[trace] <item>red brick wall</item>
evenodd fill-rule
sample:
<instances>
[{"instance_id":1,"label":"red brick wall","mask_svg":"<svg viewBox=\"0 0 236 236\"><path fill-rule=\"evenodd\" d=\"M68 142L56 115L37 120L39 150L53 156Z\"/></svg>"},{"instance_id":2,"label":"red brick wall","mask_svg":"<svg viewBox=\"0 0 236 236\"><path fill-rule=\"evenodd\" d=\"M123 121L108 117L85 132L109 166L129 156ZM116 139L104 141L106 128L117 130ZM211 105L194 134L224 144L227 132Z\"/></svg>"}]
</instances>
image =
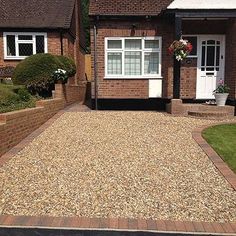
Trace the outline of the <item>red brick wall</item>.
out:
<instances>
[{"instance_id":1,"label":"red brick wall","mask_svg":"<svg viewBox=\"0 0 236 236\"><path fill-rule=\"evenodd\" d=\"M229 98L234 99L236 99L236 20L230 20L228 23L226 37L226 69L225 80L226 84L230 86L231 89L230 92Z\"/></svg>"},{"instance_id":2,"label":"red brick wall","mask_svg":"<svg viewBox=\"0 0 236 236\"><path fill-rule=\"evenodd\" d=\"M61 55L61 48L60 33L56 32L52 32L47 34L48 40L48 53L49 53L56 55Z\"/></svg>"},{"instance_id":3,"label":"red brick wall","mask_svg":"<svg viewBox=\"0 0 236 236\"><path fill-rule=\"evenodd\" d=\"M148 22L144 20L134 21L100 21L98 25L97 44L97 66L99 86L98 98L148 98L148 80L145 79L141 80L104 79L105 74L104 57L105 57L104 44L105 37L114 37L143 36L162 36L162 65L163 87L163 97L167 98L171 98L173 94L173 59L167 52L168 47L174 38L174 33L173 22L172 24L166 20L159 19ZM181 71L181 98L191 99L196 97L197 60L195 57L195 59L191 58L183 61ZM183 21L183 34L226 34L228 21L207 21ZM92 79L94 79L94 41L93 28L91 28L91 47L92 69ZM233 76L236 72L233 71L229 72L231 70L229 66L226 69L230 75L231 80L233 80ZM137 27L133 35L131 28L132 24L136 24ZM231 38L235 40L230 40L232 47L236 41L234 38L236 36L231 34ZM228 27L228 31L232 32L232 24ZM235 60L231 60L232 65ZM94 89L92 88L92 94Z\"/></svg>"},{"instance_id":4,"label":"red brick wall","mask_svg":"<svg viewBox=\"0 0 236 236\"><path fill-rule=\"evenodd\" d=\"M112 37L147 36L162 36L163 45L162 64L162 74L165 79L168 74L168 67L172 67L171 66L172 61L165 51L172 40L173 34L171 25L166 22L161 20L153 22L148 22L143 20L135 22L137 21L132 22L128 21L119 21L99 22L98 26L97 43L97 64L98 70L99 90L98 94L99 98L148 98L148 80L146 79L142 80L138 79L127 80L113 79L104 79L105 72L104 63L104 45L105 37ZM91 29L91 36L92 78L94 78L94 42L93 29ZM167 94L167 80L164 79L164 96L168 95ZM136 24L135 34L132 30L132 24Z\"/></svg>"},{"instance_id":5,"label":"red brick wall","mask_svg":"<svg viewBox=\"0 0 236 236\"><path fill-rule=\"evenodd\" d=\"M69 105L76 102L84 102L85 99L87 82L85 80L82 84L82 81L79 85L61 84L55 84L55 89L53 92L53 98L62 98L67 106L68 105Z\"/></svg>"},{"instance_id":6,"label":"red brick wall","mask_svg":"<svg viewBox=\"0 0 236 236\"><path fill-rule=\"evenodd\" d=\"M108 81L103 81L99 82L99 90L98 97L107 98L117 98L117 97L121 99L131 98L144 99L148 98L148 80L106 80Z\"/></svg>"},{"instance_id":7,"label":"red brick wall","mask_svg":"<svg viewBox=\"0 0 236 236\"><path fill-rule=\"evenodd\" d=\"M18 111L11 112L3 114L0 114L0 156L6 152L39 127L60 110L64 107L64 103L63 99L53 99L49 100L42 100L37 102L37 108L26 109Z\"/></svg>"},{"instance_id":8,"label":"red brick wall","mask_svg":"<svg viewBox=\"0 0 236 236\"><path fill-rule=\"evenodd\" d=\"M68 49L67 56L68 54L71 58L75 58L75 40L72 36L68 34L68 38L67 36L68 40Z\"/></svg>"},{"instance_id":9,"label":"red brick wall","mask_svg":"<svg viewBox=\"0 0 236 236\"><path fill-rule=\"evenodd\" d=\"M181 71L181 83L180 87L181 91L181 98L186 99L192 99L196 97L196 88L197 68L197 59L193 58L189 58L188 60L187 58L189 64L186 63L186 60L182 62ZM168 82L167 93L169 98L171 98L173 93L173 67L170 67L168 71L167 84Z\"/></svg>"},{"instance_id":10,"label":"red brick wall","mask_svg":"<svg viewBox=\"0 0 236 236\"><path fill-rule=\"evenodd\" d=\"M76 30L75 35L76 35L75 48L75 55L77 67L77 72L76 76L77 80L77 84L80 84L81 82L86 80L85 71L85 49L86 45L85 38L85 32L83 28L82 15L81 11L82 13L81 1L77 0L76 2L75 9L75 15L77 16L75 19L75 26Z\"/></svg>"},{"instance_id":11,"label":"red brick wall","mask_svg":"<svg viewBox=\"0 0 236 236\"><path fill-rule=\"evenodd\" d=\"M66 85L65 88L66 99L67 105L72 104L76 102L84 102L86 90L86 82L85 84L75 85L72 86Z\"/></svg>"},{"instance_id":12,"label":"red brick wall","mask_svg":"<svg viewBox=\"0 0 236 236\"><path fill-rule=\"evenodd\" d=\"M86 79L85 72L85 52L82 48L78 48L77 51L77 66L78 68L76 76L77 78L77 84L80 84L82 80L83 81L87 80Z\"/></svg>"}]
</instances>

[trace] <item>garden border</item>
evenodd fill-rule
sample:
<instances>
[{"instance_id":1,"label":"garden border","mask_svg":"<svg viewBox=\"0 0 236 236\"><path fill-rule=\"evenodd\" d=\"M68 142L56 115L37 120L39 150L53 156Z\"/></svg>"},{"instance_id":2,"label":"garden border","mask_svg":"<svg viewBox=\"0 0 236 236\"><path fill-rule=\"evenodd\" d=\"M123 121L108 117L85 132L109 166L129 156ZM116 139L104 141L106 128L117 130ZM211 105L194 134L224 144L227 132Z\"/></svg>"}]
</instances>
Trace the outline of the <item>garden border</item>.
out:
<instances>
[{"instance_id":1,"label":"garden border","mask_svg":"<svg viewBox=\"0 0 236 236\"><path fill-rule=\"evenodd\" d=\"M180 221L142 219L102 218L68 217L31 216L22 216L0 215L0 229L4 229L5 231L13 229L45 229L76 230L80 231L89 230L107 231L130 232L143 232L160 234L158 233L172 233L194 235L225 235L236 236L236 222L225 223L211 222L202 222ZM226 123L219 123L198 128L193 131L192 135L195 140L219 170L220 172L233 187L236 191L236 176L203 138L201 134L206 128L222 124L236 123L236 122L228 122ZM0 167L6 163L11 157L15 155L26 146L35 138L41 134L46 129L57 119L66 112L71 111L68 107L60 111L39 128L14 147L0 158Z\"/></svg>"},{"instance_id":2,"label":"garden border","mask_svg":"<svg viewBox=\"0 0 236 236\"><path fill-rule=\"evenodd\" d=\"M236 124L236 122L228 121L230 122L220 122L213 124L203 126L199 128L196 128L192 133L193 138L198 144L206 154L213 163L215 166L223 176L229 183L236 192L236 175L229 167L224 161L210 145L202 136L202 132L208 128L220 125L235 124Z\"/></svg>"}]
</instances>

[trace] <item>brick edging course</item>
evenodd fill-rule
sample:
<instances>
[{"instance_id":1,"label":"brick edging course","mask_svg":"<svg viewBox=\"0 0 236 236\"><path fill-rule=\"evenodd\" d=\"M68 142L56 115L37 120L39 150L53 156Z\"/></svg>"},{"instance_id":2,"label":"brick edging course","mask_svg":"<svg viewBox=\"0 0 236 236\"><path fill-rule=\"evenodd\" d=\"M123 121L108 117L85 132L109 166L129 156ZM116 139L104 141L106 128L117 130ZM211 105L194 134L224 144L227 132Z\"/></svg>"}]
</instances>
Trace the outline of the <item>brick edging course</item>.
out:
<instances>
[{"instance_id":1,"label":"brick edging course","mask_svg":"<svg viewBox=\"0 0 236 236\"><path fill-rule=\"evenodd\" d=\"M236 222L225 223L211 222L202 222L180 221L161 220L143 219L106 218L67 217L34 216L22 216L0 215L0 228L4 228L8 229L13 228L24 228L26 229L30 228L76 230L80 231L85 230L121 231L130 232L141 232L168 233L208 235L225 235L236 236ZM216 166L224 177L225 177L236 191L236 176L203 138L202 133L203 130L212 126L223 124L229 124L235 122L229 122L227 123L219 123L195 129L192 133L194 139L206 153L211 160ZM65 109L60 111L39 128L0 158L0 167L5 164L8 160L29 144L34 139L38 136L68 110L66 107Z\"/></svg>"},{"instance_id":2,"label":"brick edging course","mask_svg":"<svg viewBox=\"0 0 236 236\"><path fill-rule=\"evenodd\" d=\"M236 190L236 175L229 167L224 161L216 152L207 142L202 136L202 133L205 129L219 125L230 124L236 124L236 122L231 122L221 122L209 125L206 125L196 129L192 132L192 135L194 139L202 149L204 151L215 166L224 177L227 180L234 190Z\"/></svg>"},{"instance_id":3,"label":"brick edging course","mask_svg":"<svg viewBox=\"0 0 236 236\"><path fill-rule=\"evenodd\" d=\"M20 216L0 215L0 228L36 228L49 229L80 230L96 230L119 231L131 231L136 232L140 231L162 233L181 233L209 235L236 235L236 223L217 223L213 222L211 223L201 222L179 221L157 220L132 219L114 218L96 218L74 217L54 217L44 216L40 217L32 216Z\"/></svg>"}]
</instances>

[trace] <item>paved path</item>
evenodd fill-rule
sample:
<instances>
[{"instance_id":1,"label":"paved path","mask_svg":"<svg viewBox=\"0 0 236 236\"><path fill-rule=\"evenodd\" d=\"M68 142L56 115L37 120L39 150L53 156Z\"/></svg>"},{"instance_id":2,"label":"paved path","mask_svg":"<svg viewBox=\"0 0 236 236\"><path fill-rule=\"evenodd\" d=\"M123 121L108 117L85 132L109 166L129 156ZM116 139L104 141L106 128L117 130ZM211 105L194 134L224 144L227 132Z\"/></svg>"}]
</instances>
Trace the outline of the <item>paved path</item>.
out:
<instances>
[{"instance_id":1,"label":"paved path","mask_svg":"<svg viewBox=\"0 0 236 236\"><path fill-rule=\"evenodd\" d=\"M193 129L202 125L213 123L213 121L181 117L174 117L154 112L98 112L92 111L88 113L86 108L71 107L57 120L29 145L15 156L0 169L0 214L25 215L72 216L130 218L174 220L188 221L221 222L236 221L236 193L221 175L193 139L191 133Z\"/></svg>"}]
</instances>

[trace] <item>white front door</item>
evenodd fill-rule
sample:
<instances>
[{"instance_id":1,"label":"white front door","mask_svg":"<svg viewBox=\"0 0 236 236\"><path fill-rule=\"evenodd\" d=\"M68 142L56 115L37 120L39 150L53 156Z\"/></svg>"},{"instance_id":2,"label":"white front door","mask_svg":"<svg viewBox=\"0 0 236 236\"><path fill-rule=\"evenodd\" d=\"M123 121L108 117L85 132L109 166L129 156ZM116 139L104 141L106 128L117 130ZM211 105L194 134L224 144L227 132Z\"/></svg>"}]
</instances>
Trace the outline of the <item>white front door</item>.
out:
<instances>
[{"instance_id":1,"label":"white front door","mask_svg":"<svg viewBox=\"0 0 236 236\"><path fill-rule=\"evenodd\" d=\"M198 47L198 55L197 84L196 99L214 99L213 92L216 88L217 82L220 80L224 80L225 54L225 35L205 35L203 36L199 36Z\"/></svg>"}]
</instances>

